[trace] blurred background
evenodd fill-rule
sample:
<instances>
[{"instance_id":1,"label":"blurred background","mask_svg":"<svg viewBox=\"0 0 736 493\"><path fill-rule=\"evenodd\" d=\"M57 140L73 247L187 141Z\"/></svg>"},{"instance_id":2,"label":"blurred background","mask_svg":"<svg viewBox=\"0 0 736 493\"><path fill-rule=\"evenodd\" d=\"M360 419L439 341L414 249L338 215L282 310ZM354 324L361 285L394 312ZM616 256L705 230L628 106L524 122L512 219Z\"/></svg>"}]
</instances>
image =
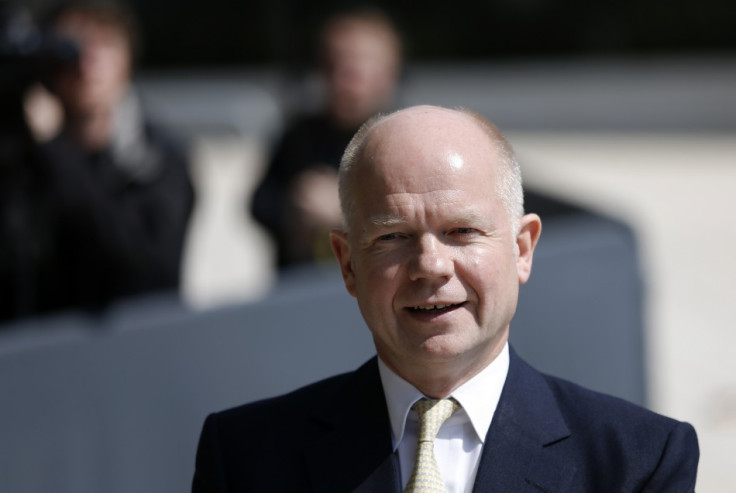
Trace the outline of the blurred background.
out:
<instances>
[{"instance_id":1,"label":"blurred background","mask_svg":"<svg viewBox=\"0 0 736 493\"><path fill-rule=\"evenodd\" d=\"M736 490L736 358L736 316L730 304L736 302L736 193L736 8L726 0L609 2L470 0L418 4L396 0L375 3L400 35L394 91L375 110L425 103L468 107L488 117L504 131L519 155L526 184L544 199L539 207L548 207L552 250L562 208L616 223L635 250L627 264L638 278L623 295L637 295L634 303L617 305L621 291L611 296L605 271L559 282L593 281L611 303L587 336L606 341L605 324L621 310L635 313L632 354L608 355L624 367L637 369L634 394L618 393L656 411L694 424L701 443L698 490L723 493ZM115 344L126 345L134 358L161 358L157 347L183 367L165 365L164 385L176 387L177 376L194 370L182 362L193 356L169 344L181 336L182 347L212 344L201 332L210 328L224 347L236 340L249 345L238 329L249 322L292 324L263 314L287 306L307 312L318 300L351 304L350 298L333 290L340 282L329 261L313 266L285 265L278 227L259 217L253 198L269 179L292 123L330 106L332 64L325 62L324 22L345 2L280 0L256 1L135 0L129 4L135 15L138 44L131 78L146 112L181 144L194 197L181 244L179 281L165 289L130 291L90 308L73 306L5 319L0 327L0 387L18 403L7 407L10 421L28 416L28 407L55 405L59 414L76 412L63 393L49 397L61 379L89 378L96 365L112 364ZM232 374L228 395L200 403L180 448L183 461L193 463L195 441L204 412L286 390L300 382L293 377L260 390L243 389ZM116 470L115 461L141 452L133 446L129 451L113 451L93 478L81 479L85 465L72 462L53 466L72 491L94 491ZM76 431L40 430L19 432L28 438L23 454L0 439L0 453L7 464L30 466L47 436L61 449ZM362 331L354 349L345 350L344 359L300 376L305 379L356 366L372 352ZM3 12L41 14L53 4L44 0L2 3ZM208 361L237 358L237 351L227 357L215 346L203 351L199 374L207 373ZM30 474L18 476L14 491L44 491L42 482ZM95 432L108 443L120 438L101 422ZM127 359L99 374L131 372ZM97 439L73 445L74 450L94 450ZM585 310L585 297L570 300L570 310ZM156 331L157 340L138 339L143 331ZM272 338L294 337L274 329ZM242 351L262 352L264 346L255 345ZM82 363L89 350L98 355ZM207 378L223 380L216 371Z\"/></svg>"}]
</instances>

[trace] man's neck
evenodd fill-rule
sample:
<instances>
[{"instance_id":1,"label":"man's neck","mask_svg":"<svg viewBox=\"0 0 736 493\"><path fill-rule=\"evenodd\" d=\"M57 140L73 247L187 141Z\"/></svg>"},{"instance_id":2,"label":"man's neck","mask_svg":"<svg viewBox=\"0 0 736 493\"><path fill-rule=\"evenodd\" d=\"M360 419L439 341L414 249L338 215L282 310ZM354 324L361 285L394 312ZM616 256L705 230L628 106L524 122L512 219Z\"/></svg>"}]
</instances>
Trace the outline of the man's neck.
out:
<instances>
[{"instance_id":1,"label":"man's neck","mask_svg":"<svg viewBox=\"0 0 736 493\"><path fill-rule=\"evenodd\" d=\"M496 359L503 349L507 341L507 337L496 343L491 350L465 358L468 362L463 365L464 361L421 362L417 365L397 368L389 362L384 359L384 361L391 370L415 387L427 397L438 399L447 397L456 389L479 373Z\"/></svg>"}]
</instances>

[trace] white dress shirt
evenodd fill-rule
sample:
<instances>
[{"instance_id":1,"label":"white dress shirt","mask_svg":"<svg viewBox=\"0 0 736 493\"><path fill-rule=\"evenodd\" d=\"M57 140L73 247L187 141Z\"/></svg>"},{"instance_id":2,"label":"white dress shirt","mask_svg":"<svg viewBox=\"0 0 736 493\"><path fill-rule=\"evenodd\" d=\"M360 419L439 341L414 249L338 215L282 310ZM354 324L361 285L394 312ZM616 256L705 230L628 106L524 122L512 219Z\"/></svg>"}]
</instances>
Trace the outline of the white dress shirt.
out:
<instances>
[{"instance_id":1,"label":"white dress shirt","mask_svg":"<svg viewBox=\"0 0 736 493\"><path fill-rule=\"evenodd\" d=\"M509 352L507 343L500 354L493 362L451 394L463 407L443 424L434 442L435 457L449 493L471 493L480 460L483 445L500 397L508 371L509 361ZM403 491L411 475L414 464L417 444L418 416L411 408L414 402L426 396L387 367L379 358L377 363L386 399L391 426L394 450L398 450Z\"/></svg>"}]
</instances>

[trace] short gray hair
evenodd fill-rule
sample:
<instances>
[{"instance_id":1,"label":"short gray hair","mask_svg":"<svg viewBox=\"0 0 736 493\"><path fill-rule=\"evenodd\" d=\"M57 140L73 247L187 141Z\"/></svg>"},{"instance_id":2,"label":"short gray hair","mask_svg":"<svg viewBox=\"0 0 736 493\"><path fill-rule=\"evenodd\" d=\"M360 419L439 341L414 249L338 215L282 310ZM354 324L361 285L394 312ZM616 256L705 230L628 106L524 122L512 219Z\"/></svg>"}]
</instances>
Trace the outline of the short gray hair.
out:
<instances>
[{"instance_id":1,"label":"short gray hair","mask_svg":"<svg viewBox=\"0 0 736 493\"><path fill-rule=\"evenodd\" d=\"M514 237L518 234L519 220L524 214L524 200L522 182L521 169L512 146L498 128L484 116L464 108L455 108L450 110L466 115L486 134L491 142L496 148L501 158L501 174L495 191L501 198L512 225L512 233ZM353 174L353 169L360 160L363 149L368 136L372 129L395 113L375 115L363 124L353 137L347 146L342 157L339 168L339 194L342 212L343 229L349 233L349 220L353 215L355 207L355 197L351 183Z\"/></svg>"}]
</instances>

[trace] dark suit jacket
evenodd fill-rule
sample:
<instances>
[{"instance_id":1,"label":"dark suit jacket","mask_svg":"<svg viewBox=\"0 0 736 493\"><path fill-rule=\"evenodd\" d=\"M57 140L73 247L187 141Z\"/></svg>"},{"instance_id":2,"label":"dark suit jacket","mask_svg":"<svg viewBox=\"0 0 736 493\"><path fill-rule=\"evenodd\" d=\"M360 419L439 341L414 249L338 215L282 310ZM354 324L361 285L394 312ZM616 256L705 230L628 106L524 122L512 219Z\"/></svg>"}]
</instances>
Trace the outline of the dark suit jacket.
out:
<instances>
[{"instance_id":1,"label":"dark suit jacket","mask_svg":"<svg viewBox=\"0 0 736 493\"><path fill-rule=\"evenodd\" d=\"M695 431L689 424L678 422L634 405L537 372L512 352L508 376L484 446L473 491L514 492L693 492L699 452ZM253 491L276 492L400 492L398 461L392 449L389 421L375 357L353 373L333 377L280 397L254 403L208 416L200 439L193 485L193 492L230 492Z\"/></svg>"}]
</instances>

